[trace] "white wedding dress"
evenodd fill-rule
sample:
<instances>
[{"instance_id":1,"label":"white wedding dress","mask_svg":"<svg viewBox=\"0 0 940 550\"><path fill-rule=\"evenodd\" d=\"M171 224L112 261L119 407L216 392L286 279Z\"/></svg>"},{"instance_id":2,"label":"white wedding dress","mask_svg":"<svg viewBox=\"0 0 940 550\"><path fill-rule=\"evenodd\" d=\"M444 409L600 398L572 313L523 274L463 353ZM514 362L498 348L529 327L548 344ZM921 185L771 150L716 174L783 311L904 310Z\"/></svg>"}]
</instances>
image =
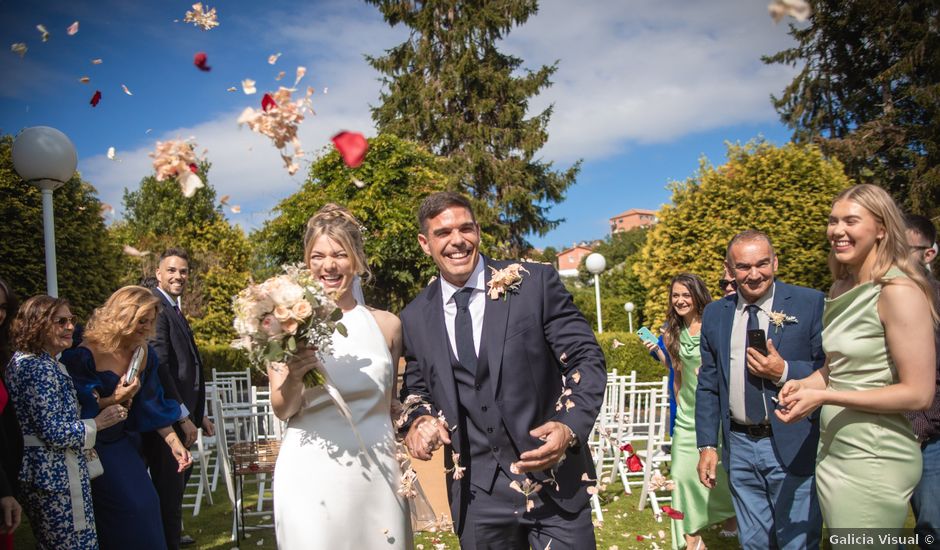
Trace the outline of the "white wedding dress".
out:
<instances>
[{"instance_id":1,"label":"white wedding dress","mask_svg":"<svg viewBox=\"0 0 940 550\"><path fill-rule=\"evenodd\" d=\"M396 374L385 339L371 312L361 304L343 315L342 322L348 330L348 338L334 332L332 343L333 353L322 358L330 378L348 406L370 460L366 457L352 428L323 387L305 389L303 409L289 420L276 465L273 484L275 524L278 548L282 550L335 549L412 549L413 541L408 501L396 493L400 483L400 467L396 457L393 428L390 416L390 405L396 382Z\"/></svg>"}]
</instances>

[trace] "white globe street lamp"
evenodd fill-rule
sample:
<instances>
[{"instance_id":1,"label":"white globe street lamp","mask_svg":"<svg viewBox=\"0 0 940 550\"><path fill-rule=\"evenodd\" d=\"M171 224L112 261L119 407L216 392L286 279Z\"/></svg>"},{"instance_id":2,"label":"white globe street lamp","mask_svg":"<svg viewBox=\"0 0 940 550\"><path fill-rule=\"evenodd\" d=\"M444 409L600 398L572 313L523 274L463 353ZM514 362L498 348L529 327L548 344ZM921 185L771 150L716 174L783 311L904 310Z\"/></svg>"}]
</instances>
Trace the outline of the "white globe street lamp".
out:
<instances>
[{"instance_id":1,"label":"white globe street lamp","mask_svg":"<svg viewBox=\"0 0 940 550\"><path fill-rule=\"evenodd\" d=\"M598 333L603 333L603 328L601 308L599 281L599 274L605 270L606 266L606 259L599 253L592 253L585 259L585 266L594 276L595 295L596 299Z\"/></svg>"},{"instance_id":2,"label":"white globe street lamp","mask_svg":"<svg viewBox=\"0 0 940 550\"><path fill-rule=\"evenodd\" d=\"M53 205L53 191L61 186L74 175L77 164L77 153L73 144L65 134L51 127L39 126L24 129L15 139L12 148L12 158L15 170L25 182L39 187L42 194L45 253L46 264L47 294L54 297L58 297Z\"/></svg>"},{"instance_id":3,"label":"white globe street lamp","mask_svg":"<svg viewBox=\"0 0 940 550\"><path fill-rule=\"evenodd\" d=\"M629 332L633 334L632 313L635 309L635 305L631 302L627 302L624 307L628 315L628 320Z\"/></svg>"}]
</instances>

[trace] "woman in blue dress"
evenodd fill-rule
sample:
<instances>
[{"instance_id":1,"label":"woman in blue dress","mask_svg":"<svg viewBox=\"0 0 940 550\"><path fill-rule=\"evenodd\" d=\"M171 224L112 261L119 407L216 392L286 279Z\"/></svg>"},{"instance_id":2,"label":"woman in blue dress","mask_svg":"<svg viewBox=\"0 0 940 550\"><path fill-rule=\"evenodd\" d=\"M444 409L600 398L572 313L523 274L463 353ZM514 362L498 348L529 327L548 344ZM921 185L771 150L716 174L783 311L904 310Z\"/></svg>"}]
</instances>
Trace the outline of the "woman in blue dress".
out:
<instances>
[{"instance_id":1,"label":"woman in blue dress","mask_svg":"<svg viewBox=\"0 0 940 550\"><path fill-rule=\"evenodd\" d=\"M156 355L146 344L153 333L158 301L148 289L129 285L118 290L92 316L87 325L81 346L64 352L62 359L73 379L77 390L83 418L93 417L101 409L117 403L128 409L127 419L108 429L99 431L96 446L105 473L91 482L99 543L102 549L165 550L166 546L157 494L149 477L141 454L139 432L158 431L177 459L181 471L191 465L192 458L171 426L181 416L179 403L165 397L159 379ZM135 378L128 381L128 371L134 351L143 345L148 357Z\"/></svg>"},{"instance_id":2,"label":"woman in blue dress","mask_svg":"<svg viewBox=\"0 0 940 550\"><path fill-rule=\"evenodd\" d=\"M119 406L106 407L96 413L93 419L81 420L74 386L65 368L56 360L56 356L70 345L74 327L68 301L39 294L22 305L12 325L13 347L18 350L10 363L6 374L10 395L17 411L25 445L22 464L19 471L19 490L40 549L66 548L79 550L98 549L86 458L83 452L95 446L96 436L125 417L125 410Z\"/></svg>"}]
</instances>

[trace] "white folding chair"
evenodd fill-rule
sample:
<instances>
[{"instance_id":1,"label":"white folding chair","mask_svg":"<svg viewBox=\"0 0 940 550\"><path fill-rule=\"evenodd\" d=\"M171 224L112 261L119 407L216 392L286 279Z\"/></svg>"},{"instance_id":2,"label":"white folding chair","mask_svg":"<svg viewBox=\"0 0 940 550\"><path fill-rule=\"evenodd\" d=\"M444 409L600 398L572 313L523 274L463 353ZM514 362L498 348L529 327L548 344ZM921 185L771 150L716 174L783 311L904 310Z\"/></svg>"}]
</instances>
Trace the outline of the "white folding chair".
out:
<instances>
[{"instance_id":1,"label":"white folding chair","mask_svg":"<svg viewBox=\"0 0 940 550\"><path fill-rule=\"evenodd\" d=\"M183 508L192 508L194 517L199 515L203 500L207 498L210 505L214 504L208 476L209 464L209 456L213 453L204 446L203 429L199 428L197 432L196 448L191 452L193 461L193 472L185 489L184 496Z\"/></svg>"},{"instance_id":2,"label":"white folding chair","mask_svg":"<svg viewBox=\"0 0 940 550\"><path fill-rule=\"evenodd\" d=\"M651 392L651 412L645 448L637 453L644 462L643 475L643 481L638 509L642 510L648 500L658 521L662 520L661 503L671 502L671 493L663 490L650 490L650 481L654 474L661 474L661 464L671 461L671 441L669 437L669 411L668 377L664 377L661 386L657 389Z\"/></svg>"}]
</instances>

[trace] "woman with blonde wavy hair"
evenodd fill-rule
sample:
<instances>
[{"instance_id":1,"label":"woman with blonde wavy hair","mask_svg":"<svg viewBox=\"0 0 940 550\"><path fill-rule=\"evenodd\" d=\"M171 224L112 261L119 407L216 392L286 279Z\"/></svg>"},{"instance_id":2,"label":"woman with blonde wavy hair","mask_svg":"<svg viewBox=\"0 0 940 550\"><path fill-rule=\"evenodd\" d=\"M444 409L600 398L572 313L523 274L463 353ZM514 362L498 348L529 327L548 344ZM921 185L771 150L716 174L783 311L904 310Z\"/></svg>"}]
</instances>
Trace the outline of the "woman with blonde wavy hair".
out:
<instances>
[{"instance_id":1,"label":"woman with blonde wavy hair","mask_svg":"<svg viewBox=\"0 0 940 550\"><path fill-rule=\"evenodd\" d=\"M865 526L901 530L908 514L908 502L922 472L921 449L904 412L929 408L934 394L935 350L933 331L939 315L931 285L909 255L903 216L887 192L874 185L856 185L840 193L833 202L826 233L831 246L829 264L834 280L823 314L823 345L826 352L826 365L803 380L788 381L781 390L779 417L788 422L803 418L821 405L819 447L817 457L816 482L824 523L831 529Z\"/></svg>"},{"instance_id":2,"label":"woman with blonde wavy hair","mask_svg":"<svg viewBox=\"0 0 940 550\"><path fill-rule=\"evenodd\" d=\"M82 418L93 417L102 409L117 403L127 410L126 419L107 429L98 431L96 446L105 473L91 482L99 543L103 550L128 548L162 550L166 548L158 498L139 450L141 432L156 431L161 435L177 459L181 471L190 466L192 459L173 429L173 424L180 416L180 403L165 397L159 379L157 357L147 342L153 336L158 300L147 288L129 285L116 291L92 316L88 323L81 346L64 352L62 359L73 379L78 393Z\"/></svg>"},{"instance_id":3,"label":"woman with blonde wavy hair","mask_svg":"<svg viewBox=\"0 0 940 550\"><path fill-rule=\"evenodd\" d=\"M278 417L288 422L276 465L273 490L277 544L283 550L319 548L396 549L413 548L408 502L398 492L401 477L390 410L396 382L396 368L402 352L401 323L395 315L363 305L354 296L357 277L369 273L359 222L343 207L328 203L309 220L304 240L304 259L309 269L342 310L348 337L334 331L330 354L321 354L309 349L301 350L284 369L268 368L272 404ZM324 371L349 408L358 437L323 387L304 388L303 375L313 368ZM366 526L360 529L350 529L351 524Z\"/></svg>"}]
</instances>

